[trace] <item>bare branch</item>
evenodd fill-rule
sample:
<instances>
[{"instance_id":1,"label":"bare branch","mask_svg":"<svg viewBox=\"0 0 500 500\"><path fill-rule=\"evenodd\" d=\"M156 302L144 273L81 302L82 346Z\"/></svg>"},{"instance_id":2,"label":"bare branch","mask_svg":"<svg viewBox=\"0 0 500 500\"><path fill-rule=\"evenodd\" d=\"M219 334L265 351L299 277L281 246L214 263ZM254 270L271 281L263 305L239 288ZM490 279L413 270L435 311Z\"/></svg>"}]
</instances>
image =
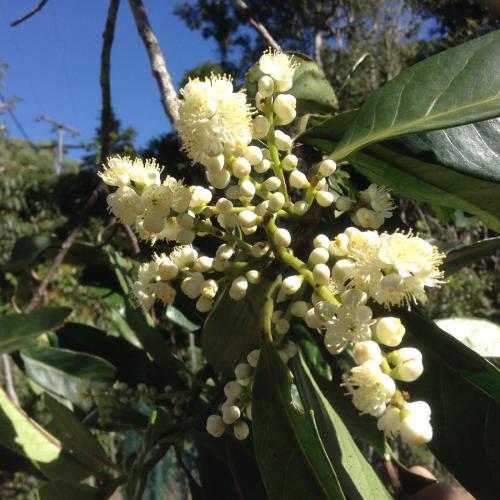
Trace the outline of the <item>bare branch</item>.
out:
<instances>
[{"instance_id":1,"label":"bare branch","mask_svg":"<svg viewBox=\"0 0 500 500\"><path fill-rule=\"evenodd\" d=\"M157 38L154 33L148 18L147 13L142 0L128 0L132 10L139 34L142 39L149 57L152 71L155 79L159 88L162 105L174 128L178 118L178 100L177 93L173 84L171 76L167 69L166 62Z\"/></svg>"},{"instance_id":2,"label":"bare branch","mask_svg":"<svg viewBox=\"0 0 500 500\"><path fill-rule=\"evenodd\" d=\"M272 36L264 25L252 17L250 10L248 6L244 0L232 0L232 3L235 9L239 14L241 18L254 27L254 28L268 45L276 50L280 50L280 46L277 42Z\"/></svg>"},{"instance_id":3,"label":"bare branch","mask_svg":"<svg viewBox=\"0 0 500 500\"><path fill-rule=\"evenodd\" d=\"M101 54L100 84L101 88L102 104L101 115L100 138L100 164L104 163L109 155L110 132L113 112L112 113L110 76L110 66L111 52L114 36L116 21L120 0L110 0L105 28L103 34L103 42Z\"/></svg>"},{"instance_id":4,"label":"bare branch","mask_svg":"<svg viewBox=\"0 0 500 500\"><path fill-rule=\"evenodd\" d=\"M17 19L10 24L11 27L15 27L20 24L27 20L37 13L38 12L43 9L43 8L48 2L48 0L41 0L37 6L23 16Z\"/></svg>"}]
</instances>

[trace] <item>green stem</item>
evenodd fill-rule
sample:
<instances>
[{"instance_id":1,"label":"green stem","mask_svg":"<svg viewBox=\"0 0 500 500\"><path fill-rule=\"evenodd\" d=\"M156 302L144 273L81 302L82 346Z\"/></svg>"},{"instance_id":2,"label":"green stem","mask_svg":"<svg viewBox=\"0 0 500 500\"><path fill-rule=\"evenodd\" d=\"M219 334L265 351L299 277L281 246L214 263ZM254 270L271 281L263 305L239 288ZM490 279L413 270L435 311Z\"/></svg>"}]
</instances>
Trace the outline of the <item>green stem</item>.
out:
<instances>
[{"instance_id":1,"label":"green stem","mask_svg":"<svg viewBox=\"0 0 500 500\"><path fill-rule=\"evenodd\" d=\"M240 239L234 235L224 232L210 224L203 221L197 220L195 223L194 228L197 233L201 232L210 234L229 243L234 244L238 246L246 252L251 253L251 245Z\"/></svg>"},{"instance_id":2,"label":"green stem","mask_svg":"<svg viewBox=\"0 0 500 500\"><path fill-rule=\"evenodd\" d=\"M274 281L268 290L266 296L263 311L263 317L262 324L264 335L265 341L271 344L273 342L272 331L272 322L271 320L274 309L274 295L276 290L278 289L282 282L282 278L281 273Z\"/></svg>"}]
</instances>

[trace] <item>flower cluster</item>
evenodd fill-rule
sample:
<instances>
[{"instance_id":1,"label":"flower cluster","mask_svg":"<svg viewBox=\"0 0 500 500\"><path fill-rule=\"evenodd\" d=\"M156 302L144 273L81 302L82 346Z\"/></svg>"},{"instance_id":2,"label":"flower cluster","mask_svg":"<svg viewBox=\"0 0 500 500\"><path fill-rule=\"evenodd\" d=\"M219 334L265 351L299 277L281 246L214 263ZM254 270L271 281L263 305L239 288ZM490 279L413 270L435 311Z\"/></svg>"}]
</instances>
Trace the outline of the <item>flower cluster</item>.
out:
<instances>
[{"instance_id":1,"label":"flower cluster","mask_svg":"<svg viewBox=\"0 0 500 500\"><path fill-rule=\"evenodd\" d=\"M132 290L137 302L147 311L158 301L171 305L179 291L195 302L196 309L204 314L212 309L220 293L226 293L233 301L244 300L251 287L260 287L262 275L276 280L275 307L269 320L271 335L285 364L298 348L287 338L292 322L302 320L310 328L319 331L329 352L336 355L350 348L357 364L352 368L346 385L358 410L378 418L378 427L390 436L400 434L407 442L422 443L431 438L430 409L422 402L411 402L397 387L397 381L412 382L423 373L422 355L412 347L399 348L406 330L397 316L374 317L375 305L408 307L425 299L425 288L439 285L443 277L439 269L443 256L432 245L413 233L376 231L396 208L387 188L372 184L360 192L331 158L318 158L314 163L295 155L293 136L297 100L290 92L299 62L280 51L266 51L259 60L260 76L254 101L250 104L244 91L236 91L226 75L192 80L182 89L177 128L189 159L204 166L208 186L186 186L168 175L162 180L162 169L152 160L144 161L113 157L100 175L105 183L118 189L107 197L110 210L121 221L132 226L144 241L171 240L179 244L169 253L154 254L152 261L142 264ZM219 437L230 424L239 440L250 433L252 373L257 363L258 351L254 351L235 370L236 379L227 384L220 414L211 415L207 422L208 433ZM298 243L305 215L310 225L319 217L310 213L313 208L330 219L351 220L354 225L335 235L316 234ZM201 255L194 238L209 237L220 243L213 255ZM276 277L276 269L282 270L283 275Z\"/></svg>"}]
</instances>

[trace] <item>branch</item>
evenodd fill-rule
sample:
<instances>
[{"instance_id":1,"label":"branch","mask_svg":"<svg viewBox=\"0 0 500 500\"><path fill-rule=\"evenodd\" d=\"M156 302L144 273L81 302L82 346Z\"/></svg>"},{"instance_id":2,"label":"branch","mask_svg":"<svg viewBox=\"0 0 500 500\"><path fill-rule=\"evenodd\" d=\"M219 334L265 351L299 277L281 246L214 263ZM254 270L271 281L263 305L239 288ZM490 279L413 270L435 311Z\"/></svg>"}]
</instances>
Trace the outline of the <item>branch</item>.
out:
<instances>
[{"instance_id":1,"label":"branch","mask_svg":"<svg viewBox=\"0 0 500 500\"><path fill-rule=\"evenodd\" d=\"M101 146L100 151L100 164L104 163L109 155L110 132L113 114L111 102L110 71L110 64L111 52L114 36L118 8L121 0L110 0L105 28L103 34L103 42L101 54L100 84L101 88L102 102L101 116L100 137Z\"/></svg>"},{"instance_id":2,"label":"branch","mask_svg":"<svg viewBox=\"0 0 500 500\"><path fill-rule=\"evenodd\" d=\"M147 13L142 0L129 0L138 31L142 39L149 57L152 71L155 79L159 88L161 101L164 109L174 128L178 118L178 100L177 93L173 84L171 76L166 66L166 62L157 38L154 33L148 18Z\"/></svg>"},{"instance_id":3,"label":"branch","mask_svg":"<svg viewBox=\"0 0 500 500\"><path fill-rule=\"evenodd\" d=\"M272 36L264 25L256 20L251 15L250 9L244 0L232 0L233 7L241 17L242 19L252 25L258 33L269 46L276 50L281 50L280 46L277 42Z\"/></svg>"},{"instance_id":4,"label":"branch","mask_svg":"<svg viewBox=\"0 0 500 500\"><path fill-rule=\"evenodd\" d=\"M33 8L33 9L23 16L17 19L10 24L11 27L15 27L20 24L27 20L38 12L43 9L43 8L48 2L48 0L41 0L37 6Z\"/></svg>"}]
</instances>

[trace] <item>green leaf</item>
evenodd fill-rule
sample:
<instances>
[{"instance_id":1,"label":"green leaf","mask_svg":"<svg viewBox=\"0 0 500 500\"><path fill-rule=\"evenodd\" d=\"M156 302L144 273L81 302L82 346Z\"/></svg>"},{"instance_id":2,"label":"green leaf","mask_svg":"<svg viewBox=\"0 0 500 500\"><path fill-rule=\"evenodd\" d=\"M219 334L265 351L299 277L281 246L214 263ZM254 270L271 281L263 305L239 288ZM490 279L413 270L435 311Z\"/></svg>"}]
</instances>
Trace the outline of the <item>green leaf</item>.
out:
<instances>
[{"instance_id":1,"label":"green leaf","mask_svg":"<svg viewBox=\"0 0 500 500\"><path fill-rule=\"evenodd\" d=\"M61 481L53 481L43 485L38 491L39 500L103 500L104 497L98 489L82 484L78 484Z\"/></svg>"},{"instance_id":2,"label":"green leaf","mask_svg":"<svg viewBox=\"0 0 500 500\"><path fill-rule=\"evenodd\" d=\"M288 370L279 357L274 347L266 344L262 347L254 379L252 411L253 417L253 437L257 461L268 496L273 499L281 498L291 500L309 498L345 499L344 495L319 435L314 416L312 411L300 412L292 405L291 394L291 379Z\"/></svg>"},{"instance_id":3,"label":"green leaf","mask_svg":"<svg viewBox=\"0 0 500 500\"><path fill-rule=\"evenodd\" d=\"M500 135L500 118L483 121L441 130L403 136L394 140L395 145L402 147L404 152L424 161L436 163L474 177L489 181L500 182L500 143L497 139Z\"/></svg>"},{"instance_id":4,"label":"green leaf","mask_svg":"<svg viewBox=\"0 0 500 500\"><path fill-rule=\"evenodd\" d=\"M173 323L179 326L188 332L192 333L197 331L200 329L200 325L192 321L185 316L181 310L176 307L172 305L168 305L166 312L166 317Z\"/></svg>"},{"instance_id":5,"label":"green leaf","mask_svg":"<svg viewBox=\"0 0 500 500\"><path fill-rule=\"evenodd\" d=\"M293 361L293 369L301 398L306 408L313 411L314 416L322 442L339 480L341 487L348 499L369 500L367 499L379 500L392 498L371 466L367 461L353 440L346 426L320 389L312 375L300 351Z\"/></svg>"},{"instance_id":6,"label":"green leaf","mask_svg":"<svg viewBox=\"0 0 500 500\"><path fill-rule=\"evenodd\" d=\"M493 237L468 245L464 245L454 248L446 253L446 257L443 263L442 268L447 276L456 272L478 260L492 256L500 250L500 237Z\"/></svg>"},{"instance_id":7,"label":"green leaf","mask_svg":"<svg viewBox=\"0 0 500 500\"><path fill-rule=\"evenodd\" d=\"M57 245L59 241L57 238L50 237L46 235L35 235L23 237L17 240L11 253L10 259L6 266L6 270L11 272L16 273L30 267L33 262L44 252L48 249Z\"/></svg>"},{"instance_id":8,"label":"green leaf","mask_svg":"<svg viewBox=\"0 0 500 500\"><path fill-rule=\"evenodd\" d=\"M238 302L230 298L227 288L223 293L221 299L214 307L205 322L202 333L201 344L205 355L210 364L218 371L222 372L226 376L230 376L238 362L244 360L249 352L259 346L260 342L261 321L266 294L270 284L267 280L263 280L258 286L250 285L246 297Z\"/></svg>"},{"instance_id":9,"label":"green leaf","mask_svg":"<svg viewBox=\"0 0 500 500\"><path fill-rule=\"evenodd\" d=\"M109 430L117 430L121 431L130 430L144 430L148 427L149 420L146 415L133 408L127 403L121 403L118 399L113 396L101 394L96 397L96 402L99 412L99 422Z\"/></svg>"},{"instance_id":10,"label":"green leaf","mask_svg":"<svg viewBox=\"0 0 500 500\"><path fill-rule=\"evenodd\" d=\"M91 473L78 464L64 452L60 442L33 420L7 396L5 392L0 387L0 444L12 451L31 460L35 466L48 477L52 479L63 478L78 481Z\"/></svg>"},{"instance_id":11,"label":"green leaf","mask_svg":"<svg viewBox=\"0 0 500 500\"><path fill-rule=\"evenodd\" d=\"M429 445L432 451L468 491L478 498L496 498L500 487L500 456L498 452L500 445L500 405L498 400L500 383L500 372L490 363L417 312L411 312L400 310L399 314L407 329L403 345L417 347L423 353L424 373L418 380L405 386L410 392L411 400L423 400L428 402L433 410L431 420L434 430L434 436Z\"/></svg>"},{"instance_id":12,"label":"green leaf","mask_svg":"<svg viewBox=\"0 0 500 500\"><path fill-rule=\"evenodd\" d=\"M445 128L488 119L499 116L500 94L500 72L496 63L500 56L500 31L496 31L437 54L405 70L370 97L360 109L353 122L342 138L333 155L334 159L344 159L353 152L370 144L405 134Z\"/></svg>"},{"instance_id":13,"label":"green leaf","mask_svg":"<svg viewBox=\"0 0 500 500\"><path fill-rule=\"evenodd\" d=\"M25 373L33 380L48 391L63 397L76 404L82 404L82 397L90 388L104 388L110 385L115 379L115 368L108 362L96 356L64 349L42 346L37 346L24 349L20 351Z\"/></svg>"},{"instance_id":14,"label":"green leaf","mask_svg":"<svg viewBox=\"0 0 500 500\"><path fill-rule=\"evenodd\" d=\"M63 444L65 449L70 450L75 454L78 459L85 459L85 464L90 463L90 465L96 472L100 472L104 466L105 468L111 465L101 445L85 425L81 423L75 415L66 407L58 402L45 392L44 397L44 402L49 412L53 419L52 423Z\"/></svg>"},{"instance_id":15,"label":"green leaf","mask_svg":"<svg viewBox=\"0 0 500 500\"><path fill-rule=\"evenodd\" d=\"M63 307L55 307L51 308L42 308L34 311L28 314L8 314L0 317L0 353L10 353L16 351L27 344L42 333L59 328L64 322L71 312L71 309Z\"/></svg>"}]
</instances>

